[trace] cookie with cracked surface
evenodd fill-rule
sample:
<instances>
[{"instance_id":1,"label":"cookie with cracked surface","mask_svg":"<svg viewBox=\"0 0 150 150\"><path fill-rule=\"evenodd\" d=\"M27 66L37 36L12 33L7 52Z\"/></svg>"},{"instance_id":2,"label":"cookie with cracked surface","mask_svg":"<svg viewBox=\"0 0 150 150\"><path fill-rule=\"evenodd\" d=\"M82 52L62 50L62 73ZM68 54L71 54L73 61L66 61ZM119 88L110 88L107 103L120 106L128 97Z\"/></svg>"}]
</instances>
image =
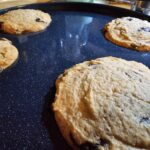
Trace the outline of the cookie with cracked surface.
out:
<instances>
[{"instance_id":1,"label":"cookie with cracked surface","mask_svg":"<svg viewBox=\"0 0 150 150\"><path fill-rule=\"evenodd\" d=\"M63 136L74 149L97 150L129 150L150 149L150 70L143 64L133 61L128 61L123 59L112 57L104 57L78 64L67 70L61 75L59 77L56 82L56 91L55 100L53 103L53 109L55 116L57 122Z\"/></svg>"},{"instance_id":2,"label":"cookie with cracked surface","mask_svg":"<svg viewBox=\"0 0 150 150\"><path fill-rule=\"evenodd\" d=\"M128 48L134 49L140 51L150 51L150 24L148 21L139 19L138 18L128 17L124 17L122 18L118 18L105 25L104 30L105 37L112 42L120 46L122 46Z\"/></svg>"},{"instance_id":3,"label":"cookie with cracked surface","mask_svg":"<svg viewBox=\"0 0 150 150\"><path fill-rule=\"evenodd\" d=\"M12 45L11 41L8 40L4 38L0 38L0 69L1 71L9 67L10 66L17 60L18 56L18 51L16 47Z\"/></svg>"},{"instance_id":4,"label":"cookie with cracked surface","mask_svg":"<svg viewBox=\"0 0 150 150\"><path fill-rule=\"evenodd\" d=\"M39 10L27 9L19 9L15 10L9 11L8 12L2 15L0 15L0 26L1 30L2 30L7 33L14 34L20 34L25 33L36 32L41 31L47 28L51 21L51 19L50 15Z\"/></svg>"}]
</instances>

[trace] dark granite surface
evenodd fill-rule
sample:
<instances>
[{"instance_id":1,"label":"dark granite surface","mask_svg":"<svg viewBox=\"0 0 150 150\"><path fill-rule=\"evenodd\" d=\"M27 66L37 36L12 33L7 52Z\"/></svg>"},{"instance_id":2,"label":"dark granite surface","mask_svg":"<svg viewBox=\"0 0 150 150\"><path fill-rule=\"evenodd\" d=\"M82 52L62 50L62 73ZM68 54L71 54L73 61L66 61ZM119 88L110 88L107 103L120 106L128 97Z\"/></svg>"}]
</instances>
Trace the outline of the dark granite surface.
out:
<instances>
[{"instance_id":1,"label":"dark granite surface","mask_svg":"<svg viewBox=\"0 0 150 150\"><path fill-rule=\"evenodd\" d=\"M37 33L17 36L13 35L9 35L1 33L0 37L5 37L12 41L19 51L19 59L12 67L0 74L0 150L44 150L57 149L55 150L64 149L70 149L67 145L60 134L50 107L55 95L55 81L59 74L63 73L64 69L68 68L75 64L83 61L105 56L110 56L110 55L123 58L129 60L135 60L141 62L150 67L150 53L139 52L120 47L113 44L105 39L102 32L102 29L105 24L118 16L107 15L95 13L60 11L57 7L57 11L51 10L50 4L46 4L42 5L33 5L28 7L31 8L40 9L51 14L53 20L50 26L45 31Z\"/></svg>"}]
</instances>

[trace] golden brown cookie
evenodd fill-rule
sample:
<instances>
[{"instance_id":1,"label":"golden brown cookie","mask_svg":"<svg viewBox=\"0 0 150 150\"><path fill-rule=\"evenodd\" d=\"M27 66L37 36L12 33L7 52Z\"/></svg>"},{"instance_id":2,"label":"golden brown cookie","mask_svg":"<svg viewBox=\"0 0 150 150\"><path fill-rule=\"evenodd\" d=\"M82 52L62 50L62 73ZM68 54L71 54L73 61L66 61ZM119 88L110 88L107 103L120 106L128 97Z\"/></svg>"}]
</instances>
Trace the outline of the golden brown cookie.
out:
<instances>
[{"instance_id":1,"label":"golden brown cookie","mask_svg":"<svg viewBox=\"0 0 150 150\"><path fill-rule=\"evenodd\" d=\"M150 150L150 70L142 64L134 61L126 61L126 60L113 57L105 57L94 60L88 61L78 64L67 70L61 75L59 77L56 82L56 88L57 88L55 100L53 104L53 109L57 123L64 137L72 147L73 149L98 150Z\"/></svg>"},{"instance_id":2,"label":"golden brown cookie","mask_svg":"<svg viewBox=\"0 0 150 150\"><path fill-rule=\"evenodd\" d=\"M112 42L120 46L122 46L128 48L134 49L140 51L150 51L150 24L148 21L139 19L138 18L128 17L124 17L122 18L118 18L105 25L104 29L105 33L105 37Z\"/></svg>"},{"instance_id":3,"label":"golden brown cookie","mask_svg":"<svg viewBox=\"0 0 150 150\"><path fill-rule=\"evenodd\" d=\"M37 32L46 29L49 24L50 24L51 20L51 19L50 15L39 10L27 9L17 9L19 10L15 10L9 11L6 13L2 15L0 15L0 20L1 30L2 30L7 33L14 34L19 34L33 32Z\"/></svg>"},{"instance_id":4,"label":"golden brown cookie","mask_svg":"<svg viewBox=\"0 0 150 150\"><path fill-rule=\"evenodd\" d=\"M17 60L18 56L18 51L15 46L12 45L11 41L8 40L4 38L0 38L0 70L3 70L9 67L10 66Z\"/></svg>"}]
</instances>

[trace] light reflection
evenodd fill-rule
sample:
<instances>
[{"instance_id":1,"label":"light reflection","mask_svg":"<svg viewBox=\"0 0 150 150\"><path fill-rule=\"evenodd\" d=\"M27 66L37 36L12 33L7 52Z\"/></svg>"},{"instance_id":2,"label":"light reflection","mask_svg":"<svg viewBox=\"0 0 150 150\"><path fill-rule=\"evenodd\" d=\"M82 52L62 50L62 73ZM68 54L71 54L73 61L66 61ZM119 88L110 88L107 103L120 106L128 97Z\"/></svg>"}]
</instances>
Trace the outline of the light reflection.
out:
<instances>
[{"instance_id":1,"label":"light reflection","mask_svg":"<svg viewBox=\"0 0 150 150\"><path fill-rule=\"evenodd\" d=\"M65 16L65 36L63 41L59 41L65 43L60 45L64 47L62 48L64 57L67 59L71 59L73 61L80 58L82 59L84 57L81 53L80 51L82 47L86 45L88 40L89 28L88 30L89 25L92 21L93 19L92 17L80 16Z\"/></svg>"},{"instance_id":2,"label":"light reflection","mask_svg":"<svg viewBox=\"0 0 150 150\"><path fill-rule=\"evenodd\" d=\"M18 36L18 39L19 43L24 43L28 40L28 36L24 35L20 36Z\"/></svg>"}]
</instances>

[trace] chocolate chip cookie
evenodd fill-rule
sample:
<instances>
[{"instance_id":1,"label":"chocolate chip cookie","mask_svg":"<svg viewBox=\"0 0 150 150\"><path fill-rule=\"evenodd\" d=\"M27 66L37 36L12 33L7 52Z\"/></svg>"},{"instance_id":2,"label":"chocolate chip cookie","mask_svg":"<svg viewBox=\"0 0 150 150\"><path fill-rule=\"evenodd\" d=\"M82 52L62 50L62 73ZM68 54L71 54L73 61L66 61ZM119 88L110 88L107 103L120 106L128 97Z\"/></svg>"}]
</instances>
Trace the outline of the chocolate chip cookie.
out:
<instances>
[{"instance_id":1,"label":"chocolate chip cookie","mask_svg":"<svg viewBox=\"0 0 150 150\"><path fill-rule=\"evenodd\" d=\"M27 9L17 9L19 10L15 10L9 11L6 13L2 15L0 15L0 29L7 33L14 34L19 34L33 32L37 32L46 29L46 27L50 24L51 20L51 19L50 15L39 10Z\"/></svg>"},{"instance_id":2,"label":"chocolate chip cookie","mask_svg":"<svg viewBox=\"0 0 150 150\"><path fill-rule=\"evenodd\" d=\"M67 70L61 75L59 77L56 82L56 96L53 105L53 110L55 114L55 118L64 137L72 147L74 149L97 150L146 150L150 150L150 70L143 64L133 61L128 61L120 58L110 57L106 57L102 58L99 58L95 60L88 61L78 64Z\"/></svg>"},{"instance_id":3,"label":"chocolate chip cookie","mask_svg":"<svg viewBox=\"0 0 150 150\"><path fill-rule=\"evenodd\" d=\"M0 69L1 71L9 67L10 66L17 60L18 56L18 51L16 47L12 45L11 41L8 40L4 38L0 38Z\"/></svg>"},{"instance_id":4,"label":"chocolate chip cookie","mask_svg":"<svg viewBox=\"0 0 150 150\"><path fill-rule=\"evenodd\" d=\"M150 51L150 24L148 21L139 19L138 18L128 17L124 17L122 18L118 18L105 25L104 32L105 30L105 37L112 42L120 46L122 46L128 48L134 49L140 51Z\"/></svg>"}]
</instances>

